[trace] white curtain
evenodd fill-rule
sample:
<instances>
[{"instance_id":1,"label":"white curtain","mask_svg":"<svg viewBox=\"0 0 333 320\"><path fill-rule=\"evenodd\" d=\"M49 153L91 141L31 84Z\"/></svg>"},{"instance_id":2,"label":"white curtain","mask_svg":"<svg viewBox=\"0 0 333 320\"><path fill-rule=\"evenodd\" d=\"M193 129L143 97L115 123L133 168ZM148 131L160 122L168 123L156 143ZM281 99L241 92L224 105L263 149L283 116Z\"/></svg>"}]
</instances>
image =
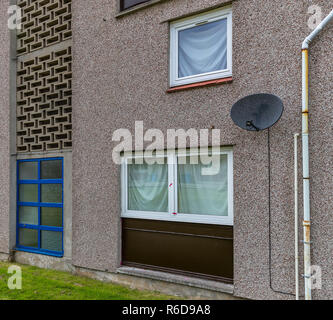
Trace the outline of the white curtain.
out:
<instances>
[{"instance_id":1,"label":"white curtain","mask_svg":"<svg viewBox=\"0 0 333 320\"><path fill-rule=\"evenodd\" d=\"M128 164L128 210L160 212L168 212L168 168L167 164L155 164L151 165L145 164Z\"/></svg>"},{"instance_id":2,"label":"white curtain","mask_svg":"<svg viewBox=\"0 0 333 320\"><path fill-rule=\"evenodd\" d=\"M178 213L215 215L222 216L228 216L228 187L227 174L228 170L227 165L227 155L221 155L219 172L214 175L203 175L201 169L208 166L207 165L197 164L191 164L188 156L186 164L178 164Z\"/></svg>"},{"instance_id":3,"label":"white curtain","mask_svg":"<svg viewBox=\"0 0 333 320\"><path fill-rule=\"evenodd\" d=\"M179 31L179 65L178 78L226 69L227 67L227 18L221 20Z\"/></svg>"}]
</instances>

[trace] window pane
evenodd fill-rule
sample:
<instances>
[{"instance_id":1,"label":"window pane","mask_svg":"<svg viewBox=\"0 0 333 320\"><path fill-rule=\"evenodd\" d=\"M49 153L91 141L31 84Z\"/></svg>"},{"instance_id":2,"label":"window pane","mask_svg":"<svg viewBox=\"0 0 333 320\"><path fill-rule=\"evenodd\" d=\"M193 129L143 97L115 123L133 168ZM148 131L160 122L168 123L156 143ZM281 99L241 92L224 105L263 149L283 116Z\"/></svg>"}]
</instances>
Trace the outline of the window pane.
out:
<instances>
[{"instance_id":1,"label":"window pane","mask_svg":"<svg viewBox=\"0 0 333 320\"><path fill-rule=\"evenodd\" d=\"M61 232L45 231L42 230L41 233L41 248L46 250L59 251L59 252L62 251L62 234Z\"/></svg>"},{"instance_id":2,"label":"window pane","mask_svg":"<svg viewBox=\"0 0 333 320\"><path fill-rule=\"evenodd\" d=\"M36 207L21 206L20 208L19 206L19 223L21 224L25 224L38 225L38 208Z\"/></svg>"},{"instance_id":3,"label":"window pane","mask_svg":"<svg viewBox=\"0 0 333 320\"><path fill-rule=\"evenodd\" d=\"M19 201L22 202L38 202L38 185L36 184L20 184L19 187Z\"/></svg>"},{"instance_id":4,"label":"window pane","mask_svg":"<svg viewBox=\"0 0 333 320\"><path fill-rule=\"evenodd\" d=\"M178 41L179 45L178 52L178 76L179 78L227 69L227 18L220 20L208 23L179 31L178 36Z\"/></svg>"},{"instance_id":5,"label":"window pane","mask_svg":"<svg viewBox=\"0 0 333 320\"><path fill-rule=\"evenodd\" d=\"M23 246L29 247L38 248L38 232L37 230L27 229L19 229L19 244Z\"/></svg>"},{"instance_id":6,"label":"window pane","mask_svg":"<svg viewBox=\"0 0 333 320\"><path fill-rule=\"evenodd\" d=\"M42 184L41 187L41 202L48 203L62 203L62 184Z\"/></svg>"},{"instance_id":7,"label":"window pane","mask_svg":"<svg viewBox=\"0 0 333 320\"><path fill-rule=\"evenodd\" d=\"M209 215L228 216L228 187L227 174L228 170L227 165L227 155L219 155L220 159L213 158L213 165L203 165L199 159L198 164L191 164L189 155L186 158L186 164L178 164L178 213L199 214ZM178 161L180 163L180 157Z\"/></svg>"},{"instance_id":8,"label":"window pane","mask_svg":"<svg viewBox=\"0 0 333 320\"><path fill-rule=\"evenodd\" d=\"M128 164L128 210L161 212L168 212L168 171L167 160L165 160L165 164Z\"/></svg>"},{"instance_id":9,"label":"window pane","mask_svg":"<svg viewBox=\"0 0 333 320\"><path fill-rule=\"evenodd\" d=\"M41 210L41 224L45 226L49 226L62 227L62 208L42 207Z\"/></svg>"},{"instance_id":10,"label":"window pane","mask_svg":"<svg viewBox=\"0 0 333 320\"><path fill-rule=\"evenodd\" d=\"M34 162L29 161L25 162L19 162L19 179L22 180L37 180L38 178L38 162Z\"/></svg>"},{"instance_id":11,"label":"window pane","mask_svg":"<svg viewBox=\"0 0 333 320\"><path fill-rule=\"evenodd\" d=\"M62 160L49 160L47 161L42 161L41 164L41 179L61 179L62 177Z\"/></svg>"},{"instance_id":12,"label":"window pane","mask_svg":"<svg viewBox=\"0 0 333 320\"><path fill-rule=\"evenodd\" d=\"M124 10L131 7L141 3L143 3L151 0L121 0L121 10Z\"/></svg>"}]
</instances>

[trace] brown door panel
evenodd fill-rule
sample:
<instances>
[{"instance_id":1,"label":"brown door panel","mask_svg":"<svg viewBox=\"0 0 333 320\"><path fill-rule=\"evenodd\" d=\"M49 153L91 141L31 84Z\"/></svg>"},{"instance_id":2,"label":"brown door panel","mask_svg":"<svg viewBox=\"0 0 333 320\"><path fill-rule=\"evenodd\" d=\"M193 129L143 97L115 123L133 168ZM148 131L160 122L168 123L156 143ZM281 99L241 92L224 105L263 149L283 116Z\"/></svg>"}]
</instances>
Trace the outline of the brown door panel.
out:
<instances>
[{"instance_id":1,"label":"brown door panel","mask_svg":"<svg viewBox=\"0 0 333 320\"><path fill-rule=\"evenodd\" d=\"M228 226L209 225L188 223L170 222L134 219L123 219L123 265L141 265L147 267L167 269L184 273L191 273L196 274L201 277L219 278L223 281L231 282L233 277L233 232L232 227Z\"/></svg>"}]
</instances>

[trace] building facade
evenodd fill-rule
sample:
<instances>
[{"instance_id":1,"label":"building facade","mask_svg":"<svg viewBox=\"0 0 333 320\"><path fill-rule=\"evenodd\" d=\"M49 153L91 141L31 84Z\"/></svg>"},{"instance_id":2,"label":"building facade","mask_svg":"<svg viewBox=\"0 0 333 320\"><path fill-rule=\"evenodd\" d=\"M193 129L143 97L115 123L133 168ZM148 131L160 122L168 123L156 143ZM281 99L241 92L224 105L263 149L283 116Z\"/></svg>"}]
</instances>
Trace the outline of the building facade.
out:
<instances>
[{"instance_id":1,"label":"building facade","mask_svg":"<svg viewBox=\"0 0 333 320\"><path fill-rule=\"evenodd\" d=\"M301 93L302 86L301 43L311 31L309 24L314 15L309 7L320 9L323 17L333 9L327 1L219 0L83 0L19 0L1 2L0 94L1 98L1 159L0 258L52 268L67 270L138 287L147 287L186 295L216 298L279 299L295 299L294 238L294 133L301 133ZM313 289L313 299L333 299L332 243L333 221L332 139L333 27L328 25L310 47L310 103L311 245L311 263L321 269L321 289ZM270 129L257 132L243 131L235 125L230 116L231 106L241 98L256 93L271 93L283 100L284 111L280 120ZM22 10L21 30L8 29L8 8L14 4ZM299 238L303 240L302 223L301 142L299 140ZM214 174L212 163L203 161L217 159L218 169ZM183 133L188 136L182 145L176 138ZM148 146L156 150L144 158ZM298 258L303 261L301 242ZM187 162L199 156L199 163ZM145 162L147 158L153 161L152 166ZM299 274L304 273L301 262ZM304 290L301 276L301 295Z\"/></svg>"}]
</instances>

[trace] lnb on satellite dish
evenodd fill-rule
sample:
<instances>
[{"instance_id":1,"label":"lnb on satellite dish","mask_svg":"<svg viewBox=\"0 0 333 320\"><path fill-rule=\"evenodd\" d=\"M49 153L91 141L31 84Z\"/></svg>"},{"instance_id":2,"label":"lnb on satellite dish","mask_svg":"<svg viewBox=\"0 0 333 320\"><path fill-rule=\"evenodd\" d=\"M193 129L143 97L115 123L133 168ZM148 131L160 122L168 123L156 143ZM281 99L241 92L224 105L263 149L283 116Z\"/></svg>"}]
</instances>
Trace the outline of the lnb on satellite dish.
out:
<instances>
[{"instance_id":1,"label":"lnb on satellite dish","mask_svg":"<svg viewBox=\"0 0 333 320\"><path fill-rule=\"evenodd\" d=\"M241 128L250 131L259 131L264 130L272 126L281 118L284 108L282 100L278 97L274 95L270 94L254 94L241 99L236 103L233 106L231 110L231 117L235 124Z\"/></svg>"}]
</instances>

